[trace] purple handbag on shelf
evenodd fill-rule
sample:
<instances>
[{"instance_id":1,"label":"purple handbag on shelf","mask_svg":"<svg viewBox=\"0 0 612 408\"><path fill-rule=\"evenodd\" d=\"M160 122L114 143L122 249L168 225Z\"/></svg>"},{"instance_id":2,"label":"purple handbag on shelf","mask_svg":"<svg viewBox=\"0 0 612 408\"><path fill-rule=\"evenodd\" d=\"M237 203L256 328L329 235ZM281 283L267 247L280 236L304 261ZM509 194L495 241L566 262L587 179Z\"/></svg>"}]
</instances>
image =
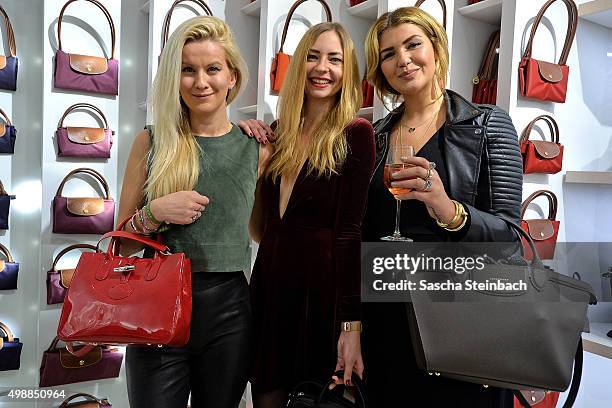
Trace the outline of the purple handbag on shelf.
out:
<instances>
[{"instance_id":1,"label":"purple handbag on shelf","mask_svg":"<svg viewBox=\"0 0 612 408\"><path fill-rule=\"evenodd\" d=\"M13 290L17 289L17 283L19 268L19 263L15 262L8 248L1 244L0 245L0 252L3 253L6 258L6 261L0 259L0 290Z\"/></svg>"},{"instance_id":2,"label":"purple handbag on shelf","mask_svg":"<svg viewBox=\"0 0 612 408\"><path fill-rule=\"evenodd\" d=\"M108 184L102 175L93 169L89 168L79 168L68 173L61 183L53 200L53 233L80 234L102 234L114 230L114 220L115 204L114 200L110 197ZM87 174L97 179L101 184L104 189L105 197L63 197L62 193L64 185L70 177L79 173Z\"/></svg>"},{"instance_id":3,"label":"purple handbag on shelf","mask_svg":"<svg viewBox=\"0 0 612 408\"><path fill-rule=\"evenodd\" d=\"M115 348L110 348L106 346L98 346L94 347L84 355L80 356L75 355L69 352L66 347L57 348L59 338L55 337L50 346L43 354L40 370L40 375L39 386L44 387L112 378L118 377L124 355ZM76 347L76 353L78 353L79 347Z\"/></svg>"},{"instance_id":4,"label":"purple handbag on shelf","mask_svg":"<svg viewBox=\"0 0 612 408\"><path fill-rule=\"evenodd\" d=\"M20 339L14 337L12 332L6 324L0 322L0 371L19 370L20 366L20 357L23 344L18 340Z\"/></svg>"},{"instance_id":5,"label":"purple handbag on shelf","mask_svg":"<svg viewBox=\"0 0 612 408\"><path fill-rule=\"evenodd\" d=\"M113 131L109 129L108 121L102 111L94 105L87 103L78 103L69 107L64 113L60 120L58 128L56 131L56 138L59 157L107 158L110 158L110 152L113 141ZM79 108L86 108L97 113L104 122L104 128L76 127L64 127L64 120L71 112Z\"/></svg>"},{"instance_id":6,"label":"purple handbag on shelf","mask_svg":"<svg viewBox=\"0 0 612 408\"><path fill-rule=\"evenodd\" d=\"M75 270L74 268L57 270L56 266L61 257L66 254L66 253L76 249L88 249L96 251L96 246L88 244L74 244L63 249L55 258L51 269L47 273L47 304L53 304L62 303L71 281Z\"/></svg>"},{"instance_id":7,"label":"purple handbag on shelf","mask_svg":"<svg viewBox=\"0 0 612 408\"><path fill-rule=\"evenodd\" d=\"M71 396L64 400L58 408L112 408L112 406L107 399L100 399L92 395L84 393L78 393ZM71 402L72 400L83 397L84 401L75 402Z\"/></svg>"},{"instance_id":8,"label":"purple handbag on shelf","mask_svg":"<svg viewBox=\"0 0 612 408\"><path fill-rule=\"evenodd\" d=\"M0 115L4 118L5 122L4 124L0 124L0 153L4 153L13 154L16 137L16 129L12 124L7 114L0 108Z\"/></svg>"},{"instance_id":9,"label":"purple handbag on shelf","mask_svg":"<svg viewBox=\"0 0 612 408\"><path fill-rule=\"evenodd\" d=\"M108 10L97 0L83 0L92 3L102 10L109 24L111 31L111 58L66 53L62 50L61 29L62 21L65 10L68 5L79 0L68 0L61 9L57 24L58 40L58 49L55 55L55 61L54 84L55 88L78 91L116 95L118 94L118 79L119 65L118 61L114 59L115 49L115 27L111 16Z\"/></svg>"},{"instance_id":10,"label":"purple handbag on shelf","mask_svg":"<svg viewBox=\"0 0 612 408\"><path fill-rule=\"evenodd\" d=\"M18 60L16 56L16 46L13 28L7 13L0 5L0 13L3 16L6 28L6 34L8 41L10 55L8 56L0 55L0 89L15 91L17 83L18 64Z\"/></svg>"}]
</instances>

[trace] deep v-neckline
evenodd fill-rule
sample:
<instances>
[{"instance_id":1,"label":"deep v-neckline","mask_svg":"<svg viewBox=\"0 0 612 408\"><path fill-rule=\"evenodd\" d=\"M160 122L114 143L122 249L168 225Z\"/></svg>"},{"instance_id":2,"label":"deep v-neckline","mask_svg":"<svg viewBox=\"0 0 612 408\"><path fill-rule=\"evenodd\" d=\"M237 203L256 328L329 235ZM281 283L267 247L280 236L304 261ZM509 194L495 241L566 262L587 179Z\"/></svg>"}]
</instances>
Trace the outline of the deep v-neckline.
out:
<instances>
[{"instance_id":1,"label":"deep v-neckline","mask_svg":"<svg viewBox=\"0 0 612 408\"><path fill-rule=\"evenodd\" d=\"M281 189L283 177L282 174L280 181L278 185L278 192L277 190L278 197L277 214L280 220L282 221L286 215L287 211L290 207L291 202L294 195L295 189L302 176L303 172L306 167L306 163L309 162L307 158L302 164L293 183L289 192L289 195L284 209L281 214L280 202L281 194Z\"/></svg>"}]
</instances>

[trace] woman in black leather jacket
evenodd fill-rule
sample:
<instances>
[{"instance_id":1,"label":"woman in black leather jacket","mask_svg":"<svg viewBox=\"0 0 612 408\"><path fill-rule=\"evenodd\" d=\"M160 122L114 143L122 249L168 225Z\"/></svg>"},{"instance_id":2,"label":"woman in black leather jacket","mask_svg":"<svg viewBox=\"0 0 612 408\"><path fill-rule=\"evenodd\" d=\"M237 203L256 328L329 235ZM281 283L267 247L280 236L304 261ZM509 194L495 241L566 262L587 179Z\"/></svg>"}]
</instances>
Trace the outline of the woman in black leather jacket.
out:
<instances>
[{"instance_id":1,"label":"woman in black leather jacket","mask_svg":"<svg viewBox=\"0 0 612 408\"><path fill-rule=\"evenodd\" d=\"M474 105L453 91L444 89L448 67L447 34L437 21L418 8L406 7L381 15L370 29L366 42L368 80L374 84L380 97L390 97L404 101L399 107L374 124L376 135L376 156L375 171L370 184L367 208L362 229L363 241L376 241L392 232L395 224L395 199L383 184L383 169L389 145L400 137L403 143L414 146L415 157L402 160L411 166L394 174L393 186L413 190L398 197L402 199L400 232L416 241L517 241L518 237L501 218L518 221L522 195L522 163L515 129L507 113L496 106ZM362 303L364 329L364 356L370 406L377 408L422 407L512 407L512 394L508 391L429 375L417 368L412 347L405 303Z\"/></svg>"}]
</instances>

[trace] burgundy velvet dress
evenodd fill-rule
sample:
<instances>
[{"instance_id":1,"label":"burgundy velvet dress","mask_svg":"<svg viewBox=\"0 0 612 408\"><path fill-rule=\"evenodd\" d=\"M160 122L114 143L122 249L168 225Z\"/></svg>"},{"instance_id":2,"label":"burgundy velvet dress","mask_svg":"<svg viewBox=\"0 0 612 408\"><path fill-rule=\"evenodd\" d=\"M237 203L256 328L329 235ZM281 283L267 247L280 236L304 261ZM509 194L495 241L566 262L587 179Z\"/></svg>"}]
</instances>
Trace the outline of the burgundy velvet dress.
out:
<instances>
[{"instance_id":1,"label":"burgundy velvet dress","mask_svg":"<svg viewBox=\"0 0 612 408\"><path fill-rule=\"evenodd\" d=\"M369 184L375 160L373 128L365 119L354 119L346 129L348 151L347 158L337 174L321 178L314 173L307 174L307 161L298 174L282 220L279 213L280 179L275 182L269 178L262 181L261 190L264 212L264 232L251 278L251 297L254 322L254 362L251 381L260 393L280 389L289 390L302 381L320 378L329 379L336 365L337 345L341 321L360 320L360 259L361 227Z\"/></svg>"}]
</instances>

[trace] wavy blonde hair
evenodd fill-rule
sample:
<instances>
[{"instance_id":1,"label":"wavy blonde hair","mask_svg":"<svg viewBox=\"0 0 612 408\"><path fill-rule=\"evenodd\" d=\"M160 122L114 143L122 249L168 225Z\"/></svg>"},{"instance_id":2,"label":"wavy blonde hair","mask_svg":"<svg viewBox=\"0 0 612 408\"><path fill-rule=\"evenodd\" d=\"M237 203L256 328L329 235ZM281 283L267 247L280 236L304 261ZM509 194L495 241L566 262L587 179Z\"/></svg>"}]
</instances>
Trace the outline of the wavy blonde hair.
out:
<instances>
[{"instance_id":1,"label":"wavy blonde hair","mask_svg":"<svg viewBox=\"0 0 612 408\"><path fill-rule=\"evenodd\" d=\"M428 13L417 7L402 7L390 12L385 13L379 17L371 27L367 35L365 46L367 65L367 80L376 87L378 96L382 101L384 96L392 96L396 101L400 95L387 81L381 69L380 50L380 38L385 30L407 23L416 25L424 32L432 43L436 62L435 76L442 90L445 86L448 74L449 60L448 39L444 27Z\"/></svg>"},{"instance_id":2,"label":"wavy blonde hair","mask_svg":"<svg viewBox=\"0 0 612 408\"><path fill-rule=\"evenodd\" d=\"M152 100L154 134L153 145L148 155L149 171L144 191L147 201L178 191L193 189L198 179L201 149L192 133L189 118L189 110L180 96L180 85L183 47L187 42L208 40L217 42L225 49L227 67L236 75L236 84L228 93L225 103L229 105L243 89L248 77L246 66L234 39L232 31L226 23L216 17L201 16L189 19L180 25L172 34L163 50L153 85Z\"/></svg>"},{"instance_id":3,"label":"wavy blonde hair","mask_svg":"<svg viewBox=\"0 0 612 408\"><path fill-rule=\"evenodd\" d=\"M362 94L358 64L354 45L346 29L341 24L324 22L311 27L302 37L292 58L280 94L278 106L278 125L276 130L277 140L275 144L275 151L266 172L275 180L283 174L290 174L298 170L301 164L298 158L300 154L298 141L301 134L307 72L306 65L308 53L320 35L332 30L339 36L343 52L343 71L342 86L337 95L337 103L314 130L313 143L307 154L309 162L308 173L315 172L320 176L335 173L346 157L347 147L344 129L354 118L362 103Z\"/></svg>"}]
</instances>

